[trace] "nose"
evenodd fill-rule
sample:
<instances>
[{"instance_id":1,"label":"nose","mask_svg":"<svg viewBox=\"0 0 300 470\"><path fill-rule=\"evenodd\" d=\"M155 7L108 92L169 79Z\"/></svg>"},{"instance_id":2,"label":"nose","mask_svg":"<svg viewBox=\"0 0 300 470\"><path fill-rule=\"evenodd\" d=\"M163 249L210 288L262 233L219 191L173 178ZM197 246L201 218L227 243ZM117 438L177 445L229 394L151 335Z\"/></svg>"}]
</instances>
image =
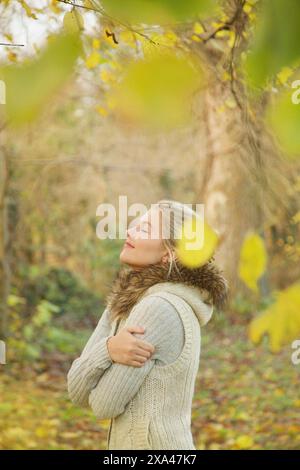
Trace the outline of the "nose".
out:
<instances>
[{"instance_id":1,"label":"nose","mask_svg":"<svg viewBox=\"0 0 300 470\"><path fill-rule=\"evenodd\" d=\"M129 228L131 229L127 229L126 234L127 232L127 238L129 238L130 240L131 236L132 231L133 233L134 228Z\"/></svg>"}]
</instances>

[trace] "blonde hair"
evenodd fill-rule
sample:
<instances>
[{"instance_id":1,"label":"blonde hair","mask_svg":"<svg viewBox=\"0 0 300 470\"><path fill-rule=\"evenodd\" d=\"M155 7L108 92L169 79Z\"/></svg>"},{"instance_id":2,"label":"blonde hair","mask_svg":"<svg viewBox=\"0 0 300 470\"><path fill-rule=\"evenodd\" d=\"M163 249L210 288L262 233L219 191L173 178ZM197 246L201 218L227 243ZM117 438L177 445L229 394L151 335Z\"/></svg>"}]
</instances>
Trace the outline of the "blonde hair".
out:
<instances>
[{"instance_id":1,"label":"blonde hair","mask_svg":"<svg viewBox=\"0 0 300 470\"><path fill-rule=\"evenodd\" d=\"M174 250L176 247L176 239L179 239L182 233L183 225L185 223L199 218L199 214L188 205L177 201L164 199L159 201L153 206L160 209L162 216L162 222L163 242L168 251L170 260L168 275L167 276L169 277L174 267L180 276L180 272L176 262L176 258L174 255ZM164 237L166 233L168 236Z\"/></svg>"}]
</instances>

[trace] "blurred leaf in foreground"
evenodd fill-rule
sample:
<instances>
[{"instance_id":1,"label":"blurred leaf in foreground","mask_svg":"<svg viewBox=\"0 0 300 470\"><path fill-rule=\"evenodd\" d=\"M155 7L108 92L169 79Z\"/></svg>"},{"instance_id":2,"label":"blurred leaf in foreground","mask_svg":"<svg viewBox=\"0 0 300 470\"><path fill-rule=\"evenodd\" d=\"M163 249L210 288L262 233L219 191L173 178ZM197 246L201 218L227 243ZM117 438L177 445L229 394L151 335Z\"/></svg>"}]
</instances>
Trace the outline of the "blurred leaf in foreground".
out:
<instances>
[{"instance_id":1,"label":"blurred leaf in foreground","mask_svg":"<svg viewBox=\"0 0 300 470\"><path fill-rule=\"evenodd\" d=\"M295 60L300 57L299 49L300 35L299 23L300 13L300 4L299 0L291 0L287 2L284 0L265 0L262 4L262 8L257 27L253 35L252 49L247 58L246 63L246 69L248 73L249 82L256 86L264 86L266 79L278 73L283 66L292 65Z\"/></svg>"},{"instance_id":2,"label":"blurred leaf in foreground","mask_svg":"<svg viewBox=\"0 0 300 470\"><path fill-rule=\"evenodd\" d=\"M82 16L78 10L74 7L71 11L66 12L63 19L63 26L67 33L75 33L80 31L84 29L84 21Z\"/></svg>"},{"instance_id":3,"label":"blurred leaf in foreground","mask_svg":"<svg viewBox=\"0 0 300 470\"><path fill-rule=\"evenodd\" d=\"M34 120L42 109L60 88L72 72L76 60L81 51L81 43L78 34L61 34L51 38L47 47L38 58L20 64L5 66L0 69L0 78L3 79L6 85L6 113L9 124L16 125L21 125Z\"/></svg>"},{"instance_id":4,"label":"blurred leaf in foreground","mask_svg":"<svg viewBox=\"0 0 300 470\"><path fill-rule=\"evenodd\" d=\"M266 261L267 257L263 241L260 236L254 233L249 233L245 238L241 249L239 265L239 276L245 283L249 288L257 292L258 288L257 285L257 281L261 276L264 272L266 267Z\"/></svg>"},{"instance_id":5,"label":"blurred leaf in foreground","mask_svg":"<svg viewBox=\"0 0 300 470\"><path fill-rule=\"evenodd\" d=\"M267 122L269 123L285 153L290 157L298 157L300 154L300 80L294 80L292 83L292 87L285 88L274 100L268 107L266 115Z\"/></svg>"},{"instance_id":6,"label":"blurred leaf in foreground","mask_svg":"<svg viewBox=\"0 0 300 470\"><path fill-rule=\"evenodd\" d=\"M299 337L300 333L300 283L298 282L283 290L275 292L275 302L256 318L251 323L249 327L249 338L254 343L258 343L262 338L264 334L268 334L270 339L270 348L272 352L279 352L282 346L291 342Z\"/></svg>"},{"instance_id":7,"label":"blurred leaf in foreground","mask_svg":"<svg viewBox=\"0 0 300 470\"><path fill-rule=\"evenodd\" d=\"M219 240L217 234L205 221L197 220L194 217L192 220L184 223L184 225L181 236L177 242L177 252L179 260L186 266L192 268L198 267L206 263L210 259L214 252ZM203 231L202 228L202 223L203 225Z\"/></svg>"},{"instance_id":8,"label":"blurred leaf in foreground","mask_svg":"<svg viewBox=\"0 0 300 470\"><path fill-rule=\"evenodd\" d=\"M169 55L162 54L151 58L132 63L127 69L125 77L114 90L112 95L116 104L116 109L122 117L137 124L141 123L157 129L170 128L183 124L188 121L192 114L190 109L192 100L191 96L202 83L203 78L200 69L193 66L187 59Z\"/></svg>"},{"instance_id":9,"label":"blurred leaf in foreground","mask_svg":"<svg viewBox=\"0 0 300 470\"><path fill-rule=\"evenodd\" d=\"M126 0L126 8L124 8L124 1L120 0L102 0L101 5L105 8L105 12L116 18L131 22L154 23L158 24L162 22L169 22L183 20L194 17L198 15L209 14L213 11L214 4L213 0L190 0L186 2L179 0ZM95 3L101 3L97 0Z\"/></svg>"}]
</instances>

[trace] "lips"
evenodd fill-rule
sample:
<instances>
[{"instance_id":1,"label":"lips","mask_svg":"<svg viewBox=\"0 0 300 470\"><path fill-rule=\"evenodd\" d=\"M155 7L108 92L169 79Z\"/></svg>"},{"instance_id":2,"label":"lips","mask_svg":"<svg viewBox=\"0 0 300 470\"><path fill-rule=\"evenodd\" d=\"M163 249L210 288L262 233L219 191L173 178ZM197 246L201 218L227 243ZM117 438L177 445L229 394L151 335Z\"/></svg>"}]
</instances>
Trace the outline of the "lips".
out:
<instances>
[{"instance_id":1,"label":"lips","mask_svg":"<svg viewBox=\"0 0 300 470\"><path fill-rule=\"evenodd\" d=\"M130 242L126 241L125 244L126 247L130 248L134 248L134 247Z\"/></svg>"}]
</instances>

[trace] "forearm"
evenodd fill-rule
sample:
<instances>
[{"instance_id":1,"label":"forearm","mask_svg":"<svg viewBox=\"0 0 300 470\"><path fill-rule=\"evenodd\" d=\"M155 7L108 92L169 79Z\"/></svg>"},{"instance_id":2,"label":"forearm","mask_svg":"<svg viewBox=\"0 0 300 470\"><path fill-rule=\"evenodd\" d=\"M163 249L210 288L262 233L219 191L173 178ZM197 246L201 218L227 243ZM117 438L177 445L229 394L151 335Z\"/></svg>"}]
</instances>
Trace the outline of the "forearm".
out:
<instances>
[{"instance_id":1,"label":"forearm","mask_svg":"<svg viewBox=\"0 0 300 470\"><path fill-rule=\"evenodd\" d=\"M74 403L82 405L88 405L88 397L91 390L97 383L103 373L112 363L106 343L108 339L112 334L111 327L108 316L108 309L105 309L95 329L86 344L80 356L74 360L67 375L67 385L70 398Z\"/></svg>"},{"instance_id":2,"label":"forearm","mask_svg":"<svg viewBox=\"0 0 300 470\"><path fill-rule=\"evenodd\" d=\"M110 336L102 337L97 343L96 342L87 354L83 354L73 361L73 362L67 376L67 381L68 391L71 401L79 405L88 406L88 398L91 391L97 384L100 378L104 372L113 362L109 354L107 346L107 341Z\"/></svg>"}]
</instances>

